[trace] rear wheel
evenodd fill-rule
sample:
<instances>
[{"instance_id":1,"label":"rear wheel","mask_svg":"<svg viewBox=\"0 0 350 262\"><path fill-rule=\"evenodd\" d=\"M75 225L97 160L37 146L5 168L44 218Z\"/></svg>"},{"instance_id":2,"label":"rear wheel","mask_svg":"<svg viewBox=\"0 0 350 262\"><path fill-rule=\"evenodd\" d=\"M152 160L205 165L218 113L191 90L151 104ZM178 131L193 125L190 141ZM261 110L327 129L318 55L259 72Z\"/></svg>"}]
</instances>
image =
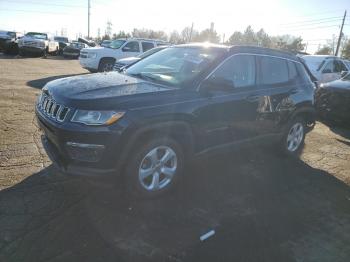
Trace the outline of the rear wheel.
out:
<instances>
[{"instance_id":1,"label":"rear wheel","mask_svg":"<svg viewBox=\"0 0 350 262\"><path fill-rule=\"evenodd\" d=\"M143 198L151 198L170 190L175 187L182 174L184 166L184 154L181 146L173 139L164 137L164 138L151 139L151 140L138 148L132 155L125 169L125 180L128 192L135 196Z\"/></svg>"},{"instance_id":2,"label":"rear wheel","mask_svg":"<svg viewBox=\"0 0 350 262\"><path fill-rule=\"evenodd\" d=\"M304 143L306 127L305 121L304 119L300 117L295 117L289 124L286 129L282 139L282 148L285 153L289 155L295 156L299 155L303 147Z\"/></svg>"}]
</instances>

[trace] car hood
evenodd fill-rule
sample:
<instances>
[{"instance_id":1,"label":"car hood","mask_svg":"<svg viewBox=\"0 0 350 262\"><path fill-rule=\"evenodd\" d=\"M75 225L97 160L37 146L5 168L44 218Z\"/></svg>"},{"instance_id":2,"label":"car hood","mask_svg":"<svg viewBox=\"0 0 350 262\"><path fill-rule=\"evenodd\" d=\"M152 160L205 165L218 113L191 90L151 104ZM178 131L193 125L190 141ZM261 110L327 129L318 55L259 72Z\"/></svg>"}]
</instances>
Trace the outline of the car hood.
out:
<instances>
[{"instance_id":1,"label":"car hood","mask_svg":"<svg viewBox=\"0 0 350 262\"><path fill-rule=\"evenodd\" d=\"M100 73L76 76L64 78L52 81L46 84L42 92L47 92L59 103L63 103L68 106L77 107L77 106L90 108L92 104L99 104L98 108L112 108L117 104L131 99L135 99L137 95L152 94L169 90L169 89L161 85L139 79L115 72L111 72L107 73Z\"/></svg>"},{"instance_id":2,"label":"car hood","mask_svg":"<svg viewBox=\"0 0 350 262\"><path fill-rule=\"evenodd\" d=\"M116 62L120 63L129 64L137 61L141 59L138 57L128 57L126 58L120 59Z\"/></svg>"},{"instance_id":3,"label":"car hood","mask_svg":"<svg viewBox=\"0 0 350 262\"><path fill-rule=\"evenodd\" d=\"M28 40L32 41L43 42L48 41L44 39L40 39L30 36L24 36L20 39L24 41Z\"/></svg>"},{"instance_id":4,"label":"car hood","mask_svg":"<svg viewBox=\"0 0 350 262\"><path fill-rule=\"evenodd\" d=\"M341 80L331 81L333 82L323 83L322 86L323 88L332 89L334 89L348 91L350 92L350 82L349 80L339 79Z\"/></svg>"}]
</instances>

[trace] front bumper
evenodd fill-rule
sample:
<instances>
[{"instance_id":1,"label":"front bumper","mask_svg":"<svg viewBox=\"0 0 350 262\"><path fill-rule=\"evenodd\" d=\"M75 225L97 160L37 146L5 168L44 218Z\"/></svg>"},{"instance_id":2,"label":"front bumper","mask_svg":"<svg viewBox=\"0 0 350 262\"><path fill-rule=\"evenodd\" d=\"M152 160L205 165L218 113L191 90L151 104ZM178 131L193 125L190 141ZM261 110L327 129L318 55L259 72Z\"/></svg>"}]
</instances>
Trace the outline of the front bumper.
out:
<instances>
[{"instance_id":1,"label":"front bumper","mask_svg":"<svg viewBox=\"0 0 350 262\"><path fill-rule=\"evenodd\" d=\"M96 58L92 59L93 58L83 58L79 57L79 61L81 66L86 69L91 70L98 70L98 63Z\"/></svg>"},{"instance_id":2,"label":"front bumper","mask_svg":"<svg viewBox=\"0 0 350 262\"><path fill-rule=\"evenodd\" d=\"M42 140L42 144L50 159L57 168L66 174L72 175L95 176L105 176L116 175L118 172L118 161L122 151L120 145L120 141L121 133L124 128L123 126L103 127L91 127L73 124L59 124L45 118L40 111L36 109L37 120L41 130L43 131Z\"/></svg>"},{"instance_id":3,"label":"front bumper","mask_svg":"<svg viewBox=\"0 0 350 262\"><path fill-rule=\"evenodd\" d=\"M19 49L23 52L33 53L40 54L44 52L45 48L44 47L40 47L24 46L20 46Z\"/></svg>"}]
</instances>

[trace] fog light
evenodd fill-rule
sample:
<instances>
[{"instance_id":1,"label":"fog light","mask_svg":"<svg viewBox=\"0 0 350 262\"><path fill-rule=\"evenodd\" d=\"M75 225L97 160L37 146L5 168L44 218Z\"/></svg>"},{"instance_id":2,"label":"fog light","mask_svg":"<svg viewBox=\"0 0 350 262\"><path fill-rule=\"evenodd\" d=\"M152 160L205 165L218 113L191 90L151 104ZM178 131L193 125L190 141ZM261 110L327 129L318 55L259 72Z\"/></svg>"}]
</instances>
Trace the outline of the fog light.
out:
<instances>
[{"instance_id":1,"label":"fog light","mask_svg":"<svg viewBox=\"0 0 350 262\"><path fill-rule=\"evenodd\" d=\"M105 147L104 145L90 144L79 143L73 142L67 142L66 144L66 148L69 155L72 159L80 161L91 162L96 162L100 160Z\"/></svg>"}]
</instances>

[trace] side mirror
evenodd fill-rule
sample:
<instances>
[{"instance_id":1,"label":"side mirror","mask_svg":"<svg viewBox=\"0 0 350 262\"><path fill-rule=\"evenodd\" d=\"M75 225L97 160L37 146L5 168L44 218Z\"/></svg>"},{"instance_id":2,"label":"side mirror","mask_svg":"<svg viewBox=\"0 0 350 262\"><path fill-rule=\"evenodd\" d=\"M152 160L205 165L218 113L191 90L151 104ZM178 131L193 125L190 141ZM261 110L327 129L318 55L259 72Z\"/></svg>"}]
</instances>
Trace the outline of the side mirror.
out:
<instances>
[{"instance_id":1,"label":"side mirror","mask_svg":"<svg viewBox=\"0 0 350 262\"><path fill-rule=\"evenodd\" d=\"M345 77L349 72L350 71L341 71L341 78Z\"/></svg>"},{"instance_id":2,"label":"side mirror","mask_svg":"<svg viewBox=\"0 0 350 262\"><path fill-rule=\"evenodd\" d=\"M325 74L328 73L332 73L330 69L325 69L321 72Z\"/></svg>"},{"instance_id":3,"label":"side mirror","mask_svg":"<svg viewBox=\"0 0 350 262\"><path fill-rule=\"evenodd\" d=\"M128 52L132 49L129 47L123 47L122 50L124 52Z\"/></svg>"}]
</instances>

